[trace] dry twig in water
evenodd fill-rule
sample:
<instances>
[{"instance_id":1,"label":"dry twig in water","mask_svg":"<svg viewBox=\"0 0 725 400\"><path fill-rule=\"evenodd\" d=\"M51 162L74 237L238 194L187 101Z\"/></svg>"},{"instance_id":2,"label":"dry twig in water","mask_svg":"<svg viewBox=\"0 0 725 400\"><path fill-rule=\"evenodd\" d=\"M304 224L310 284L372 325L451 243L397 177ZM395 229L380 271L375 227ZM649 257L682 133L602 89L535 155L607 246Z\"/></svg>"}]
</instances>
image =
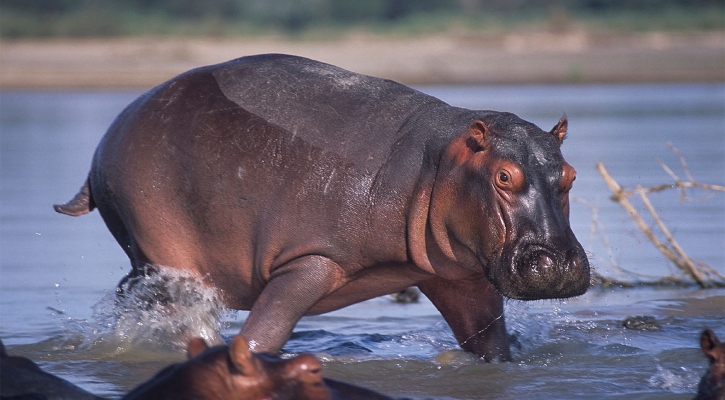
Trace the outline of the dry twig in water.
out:
<instances>
[{"instance_id":1,"label":"dry twig in water","mask_svg":"<svg viewBox=\"0 0 725 400\"><path fill-rule=\"evenodd\" d=\"M644 188L638 185L634 192L623 189L611 176L602 163L597 163L596 167L613 194L613 200L620 204L630 215L637 226L654 245L662 253L669 259L684 273L704 288L709 287L725 287L725 277L703 263L696 263L686 254L659 216L649 200L647 194L673 188L680 188L682 197L686 198L685 189L697 187L707 190L725 191L725 186L698 183L694 180L680 151L670 144L667 145L676 153L677 153L688 180L683 181L670 169L662 161L658 160L667 174L673 178L675 184L665 184ZM648 211L665 238L668 244L663 243L655 234L652 229L639 214L628 198L636 193L639 196Z\"/></svg>"}]
</instances>

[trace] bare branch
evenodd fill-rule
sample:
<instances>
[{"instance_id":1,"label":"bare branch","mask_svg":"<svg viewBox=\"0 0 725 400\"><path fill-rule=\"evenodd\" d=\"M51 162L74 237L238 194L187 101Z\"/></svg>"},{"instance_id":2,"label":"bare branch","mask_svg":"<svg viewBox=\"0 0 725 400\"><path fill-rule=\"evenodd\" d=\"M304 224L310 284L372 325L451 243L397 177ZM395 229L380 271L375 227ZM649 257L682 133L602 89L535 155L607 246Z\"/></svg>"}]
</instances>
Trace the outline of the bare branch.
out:
<instances>
[{"instance_id":1,"label":"bare branch","mask_svg":"<svg viewBox=\"0 0 725 400\"><path fill-rule=\"evenodd\" d=\"M679 159L684 171L686 176L690 182L694 182L695 180L691 174L684 157L681 151L673 145L672 144L668 142L666 145L674 152L678 155Z\"/></svg>"},{"instance_id":2,"label":"bare branch","mask_svg":"<svg viewBox=\"0 0 725 400\"><path fill-rule=\"evenodd\" d=\"M654 219L656 223L672 247L679 256L679 258L670 258L683 272L693 278L702 287L706 287L708 286L707 282L703 279L702 275L691 260L676 241L655 210L646 194L640 186L638 186L637 191L643 203Z\"/></svg>"},{"instance_id":3,"label":"bare branch","mask_svg":"<svg viewBox=\"0 0 725 400\"><path fill-rule=\"evenodd\" d=\"M628 198L635 193L623 189L611 176L603 164L597 163L596 167L607 185L613 193L612 199L621 205L629 214L637 226L659 251L674 263L681 271L694 280L703 288L711 286L720 287L725 286L725 278L710 267L702 263L695 263L684 251L659 216L648 198L647 193L659 191L674 187L678 187L683 190L688 187L698 187L712 190L725 191L725 187L718 185L706 185L692 181L684 182L665 165L660 161L664 169L675 181L675 185L659 185L648 188L637 186L636 192L653 218L656 224L669 243L671 247L668 246L659 239L648 224L639 214ZM596 274L595 278L604 283L616 282ZM680 157L683 168L687 168L684 158ZM689 179L692 175L686 170ZM679 150L672 148L680 155Z\"/></svg>"},{"instance_id":4,"label":"bare branch","mask_svg":"<svg viewBox=\"0 0 725 400\"><path fill-rule=\"evenodd\" d=\"M652 286L660 287L661 286L677 286L686 287L696 285L698 285L692 281L686 281L674 276L665 276L653 281L634 281L620 280L606 277L594 271L592 279L592 285L595 285L603 287L610 287L614 286L622 288L628 288ZM712 285L715 287L725 287L725 283L716 282Z\"/></svg>"},{"instance_id":5,"label":"bare branch","mask_svg":"<svg viewBox=\"0 0 725 400\"><path fill-rule=\"evenodd\" d=\"M705 190L716 191L721 191L725 192L725 186L712 184L707 184L696 182L688 182L679 180L672 184L662 184L644 188L642 189L647 193L651 193L663 191L668 189L677 188L700 188ZM623 189L616 195L627 197L632 196L636 193Z\"/></svg>"},{"instance_id":6,"label":"bare branch","mask_svg":"<svg viewBox=\"0 0 725 400\"><path fill-rule=\"evenodd\" d=\"M660 165L671 178L675 181L675 185L659 185L656 190L650 187L651 191L659 191L661 186L662 188L661 190L671 187L679 187L681 194L681 200L686 200L686 194L685 187L682 186L684 182L667 166L664 162L659 159L656 160Z\"/></svg>"},{"instance_id":7,"label":"bare branch","mask_svg":"<svg viewBox=\"0 0 725 400\"><path fill-rule=\"evenodd\" d=\"M705 190L720 191L725 191L725 186L719 185L709 184L705 184L697 182L689 182L679 181L674 184L665 184L653 186L648 188L644 188L645 192L657 192L676 187L683 188L700 188ZM627 191L628 195L632 195L632 193Z\"/></svg>"},{"instance_id":8,"label":"bare branch","mask_svg":"<svg viewBox=\"0 0 725 400\"><path fill-rule=\"evenodd\" d=\"M721 281L725 286L725 276L724 276L703 262L695 261L695 262L700 269L707 275L711 277L711 280L716 281Z\"/></svg>"},{"instance_id":9,"label":"bare branch","mask_svg":"<svg viewBox=\"0 0 725 400\"><path fill-rule=\"evenodd\" d=\"M681 182L682 180L666 165L663 161L658 158L656 160L669 176L672 177L675 182Z\"/></svg>"},{"instance_id":10,"label":"bare branch","mask_svg":"<svg viewBox=\"0 0 725 400\"><path fill-rule=\"evenodd\" d=\"M623 193L625 192L618 183L614 180L606 169L603 164L597 162L596 167L602 176L606 184L607 184L614 194L613 199L621 205L630 215L634 220L637 226L654 245L666 256L675 263L679 262L677 256L656 237L649 226L638 213L635 208Z\"/></svg>"}]
</instances>

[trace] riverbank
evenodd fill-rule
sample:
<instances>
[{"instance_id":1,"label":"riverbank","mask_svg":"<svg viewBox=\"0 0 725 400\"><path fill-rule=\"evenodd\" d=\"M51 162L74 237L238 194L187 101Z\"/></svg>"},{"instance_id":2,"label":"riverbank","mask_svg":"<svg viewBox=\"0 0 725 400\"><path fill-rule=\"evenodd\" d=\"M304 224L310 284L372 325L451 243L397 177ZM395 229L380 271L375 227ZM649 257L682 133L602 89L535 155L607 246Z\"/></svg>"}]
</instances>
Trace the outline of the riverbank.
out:
<instances>
[{"instance_id":1,"label":"riverbank","mask_svg":"<svg viewBox=\"0 0 725 400\"><path fill-rule=\"evenodd\" d=\"M67 39L4 41L0 44L0 89L66 89L149 88L191 68L220 62L246 55L271 52L295 54L327 62L356 72L388 78L410 84L590 83L595 82L725 82L725 32L686 33L598 34L582 31L552 33L539 31L504 34L487 34L465 33L416 37L394 37L354 34L335 40L292 40L281 37L245 38L131 38L71 40Z\"/></svg>"}]
</instances>

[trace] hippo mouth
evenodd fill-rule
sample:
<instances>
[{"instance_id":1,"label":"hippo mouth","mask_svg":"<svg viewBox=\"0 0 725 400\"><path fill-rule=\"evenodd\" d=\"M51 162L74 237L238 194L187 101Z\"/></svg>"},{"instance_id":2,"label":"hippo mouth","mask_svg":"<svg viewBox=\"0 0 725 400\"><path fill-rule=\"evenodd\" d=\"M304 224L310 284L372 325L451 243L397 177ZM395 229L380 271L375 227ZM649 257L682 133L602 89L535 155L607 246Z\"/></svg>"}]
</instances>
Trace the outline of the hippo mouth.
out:
<instances>
[{"instance_id":1,"label":"hippo mouth","mask_svg":"<svg viewBox=\"0 0 725 400\"><path fill-rule=\"evenodd\" d=\"M590 276L589 263L583 250L579 245L563 251L555 248L539 244L516 245L507 258L504 254L503 260L508 260L501 265L501 274L492 274L492 282L503 295L510 298L521 300L530 300L564 298L574 297L585 293L590 283Z\"/></svg>"}]
</instances>

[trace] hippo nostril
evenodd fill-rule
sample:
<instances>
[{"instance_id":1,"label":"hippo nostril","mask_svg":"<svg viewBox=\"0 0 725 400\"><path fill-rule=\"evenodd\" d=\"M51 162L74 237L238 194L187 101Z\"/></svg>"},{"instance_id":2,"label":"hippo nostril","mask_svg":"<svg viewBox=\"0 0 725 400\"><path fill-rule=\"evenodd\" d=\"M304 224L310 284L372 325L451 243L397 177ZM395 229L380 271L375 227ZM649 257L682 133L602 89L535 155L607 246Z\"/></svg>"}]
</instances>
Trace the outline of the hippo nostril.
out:
<instances>
[{"instance_id":1,"label":"hippo nostril","mask_svg":"<svg viewBox=\"0 0 725 400\"><path fill-rule=\"evenodd\" d=\"M554 262L548 254L542 252L542 253L539 254L538 261L538 265L542 270L551 268L554 264Z\"/></svg>"},{"instance_id":2,"label":"hippo nostril","mask_svg":"<svg viewBox=\"0 0 725 400\"><path fill-rule=\"evenodd\" d=\"M542 250L537 250L539 251L530 252L526 258L528 261L521 265L526 265L529 269L524 273L533 275L548 274L554 268L556 264L553 256L549 252Z\"/></svg>"},{"instance_id":3,"label":"hippo nostril","mask_svg":"<svg viewBox=\"0 0 725 400\"><path fill-rule=\"evenodd\" d=\"M567 253L567 265L571 267L572 270L578 269L582 267L583 266L583 262L581 257L580 256L576 251L572 250Z\"/></svg>"}]
</instances>

